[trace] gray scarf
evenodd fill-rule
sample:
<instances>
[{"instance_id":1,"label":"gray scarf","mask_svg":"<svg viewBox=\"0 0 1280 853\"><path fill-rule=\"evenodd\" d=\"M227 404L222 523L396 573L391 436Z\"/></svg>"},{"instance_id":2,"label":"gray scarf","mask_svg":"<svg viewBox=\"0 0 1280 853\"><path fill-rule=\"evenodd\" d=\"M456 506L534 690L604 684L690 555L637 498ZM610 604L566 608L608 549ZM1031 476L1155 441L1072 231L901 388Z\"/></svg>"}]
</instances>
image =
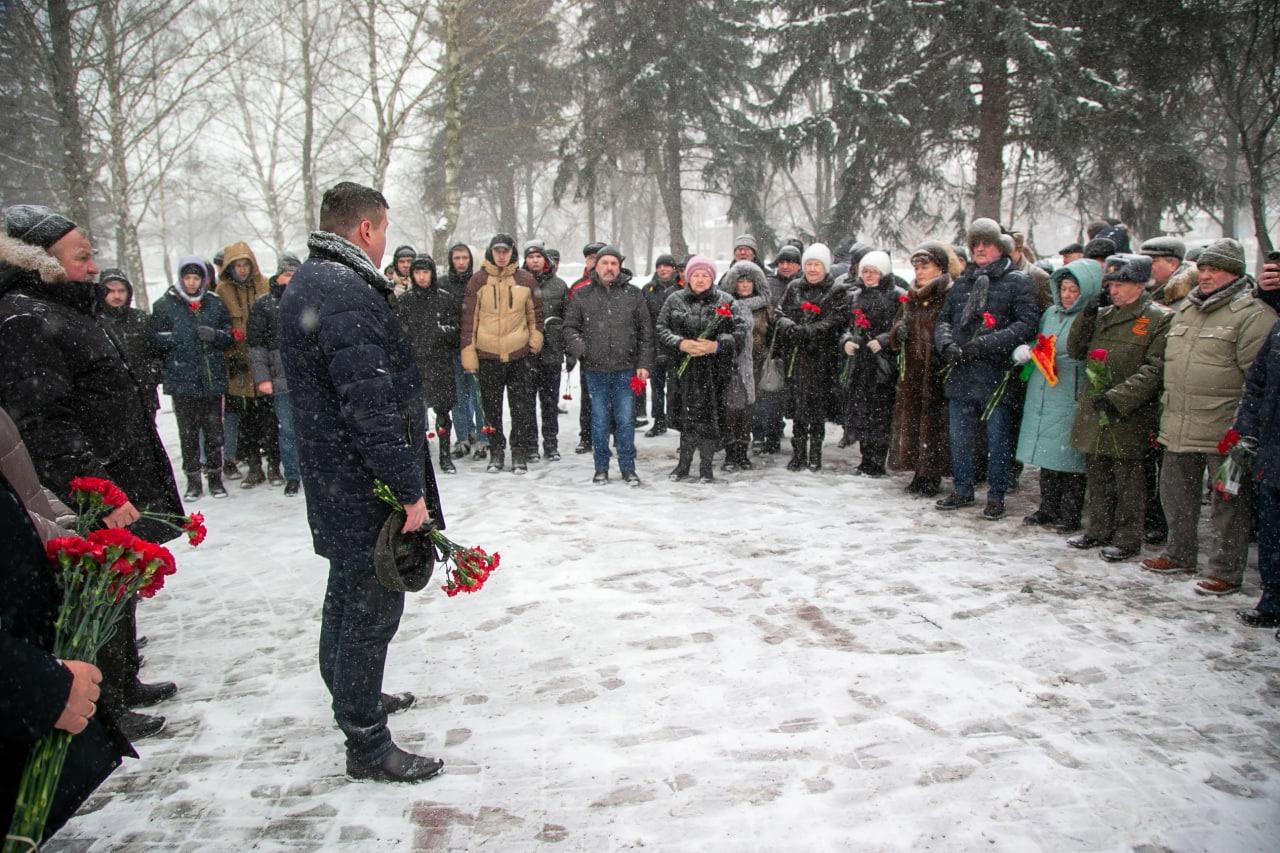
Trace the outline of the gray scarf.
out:
<instances>
[{"instance_id":1,"label":"gray scarf","mask_svg":"<svg viewBox=\"0 0 1280 853\"><path fill-rule=\"evenodd\" d=\"M374 266L364 251L342 236L327 231L314 231L308 239L308 248L312 254L324 259L340 263L350 268L375 289L384 296L393 292L392 284Z\"/></svg>"},{"instance_id":2,"label":"gray scarf","mask_svg":"<svg viewBox=\"0 0 1280 853\"><path fill-rule=\"evenodd\" d=\"M1251 287L1251 279L1247 276L1242 276L1230 284L1208 295L1204 294L1198 285L1189 293L1187 299L1203 311L1211 311L1219 305L1229 301L1237 296L1243 290Z\"/></svg>"},{"instance_id":3,"label":"gray scarf","mask_svg":"<svg viewBox=\"0 0 1280 853\"><path fill-rule=\"evenodd\" d=\"M975 270L976 276L974 286L970 293L962 312L959 328L964 328L977 316L986 309L991 277L1000 278L1007 272L1012 263L1010 259L1003 256L996 261Z\"/></svg>"}]
</instances>

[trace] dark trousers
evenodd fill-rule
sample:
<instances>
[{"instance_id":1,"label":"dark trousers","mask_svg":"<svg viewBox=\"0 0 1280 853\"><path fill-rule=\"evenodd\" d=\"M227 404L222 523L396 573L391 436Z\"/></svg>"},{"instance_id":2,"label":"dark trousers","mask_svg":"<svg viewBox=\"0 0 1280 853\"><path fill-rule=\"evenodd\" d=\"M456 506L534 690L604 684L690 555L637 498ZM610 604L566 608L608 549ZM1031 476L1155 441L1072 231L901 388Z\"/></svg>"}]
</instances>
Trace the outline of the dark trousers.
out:
<instances>
[{"instance_id":1,"label":"dark trousers","mask_svg":"<svg viewBox=\"0 0 1280 853\"><path fill-rule=\"evenodd\" d=\"M535 363L532 358L526 357L507 362L485 359L481 359L479 374L482 400L487 425L496 431L490 434L491 450L502 452L508 443L503 424L504 402L504 390L511 409L511 421L510 444L515 454L525 454L537 448L537 434L533 408Z\"/></svg>"},{"instance_id":2,"label":"dark trousers","mask_svg":"<svg viewBox=\"0 0 1280 853\"><path fill-rule=\"evenodd\" d=\"M755 441L774 449L780 445L784 431L783 408L785 396L782 392L769 393L757 391L752 430Z\"/></svg>"},{"instance_id":3,"label":"dark trousers","mask_svg":"<svg viewBox=\"0 0 1280 853\"><path fill-rule=\"evenodd\" d=\"M1198 562L1199 539L1198 530L1206 468L1212 478L1224 459L1218 454L1178 453L1165 450L1163 457L1160 490L1168 527L1169 538L1166 553L1172 559L1187 566L1195 567ZM1239 495L1225 501L1215 492L1210 503L1210 517L1214 540L1210 547L1207 576L1215 576L1232 584L1241 584L1246 567L1256 488L1253 478L1246 478Z\"/></svg>"},{"instance_id":4,"label":"dark trousers","mask_svg":"<svg viewBox=\"0 0 1280 853\"><path fill-rule=\"evenodd\" d=\"M666 421L666 389L668 369L668 363L664 360L659 360L650 376L648 386L652 395L651 399L650 414L656 420Z\"/></svg>"},{"instance_id":5,"label":"dark trousers","mask_svg":"<svg viewBox=\"0 0 1280 853\"><path fill-rule=\"evenodd\" d=\"M1167 534L1167 524L1162 503L1160 499L1159 476L1160 469L1163 463L1163 448L1155 447L1148 450L1144 466L1146 501L1146 511L1144 521L1144 529L1149 532L1156 531Z\"/></svg>"},{"instance_id":6,"label":"dark trousers","mask_svg":"<svg viewBox=\"0 0 1280 853\"><path fill-rule=\"evenodd\" d=\"M726 408L726 434L725 445L731 456L735 453L741 456L746 457L751 437L751 427L754 417L754 406L748 406L738 409Z\"/></svg>"},{"instance_id":7,"label":"dark trousers","mask_svg":"<svg viewBox=\"0 0 1280 853\"><path fill-rule=\"evenodd\" d=\"M558 448L558 421L560 393L560 360L553 364L540 364L536 371L536 406L541 413L535 413L535 419L540 416L541 428L544 450L549 451Z\"/></svg>"},{"instance_id":8,"label":"dark trousers","mask_svg":"<svg viewBox=\"0 0 1280 853\"><path fill-rule=\"evenodd\" d=\"M235 444L228 438L227 445L228 455L253 467L260 467L264 453L270 465L278 466L280 462L276 417L271 396L248 397L226 396L226 409L229 414L234 414L237 422Z\"/></svg>"},{"instance_id":9,"label":"dark trousers","mask_svg":"<svg viewBox=\"0 0 1280 853\"><path fill-rule=\"evenodd\" d=\"M580 440L588 445L592 444L591 398L586 378L586 370L579 364L580 388Z\"/></svg>"},{"instance_id":10,"label":"dark trousers","mask_svg":"<svg viewBox=\"0 0 1280 853\"><path fill-rule=\"evenodd\" d=\"M117 623L116 630L99 651L97 664L103 675L100 703L116 714L125 709L125 692L139 680L140 656L137 647L136 613L137 599L133 598L125 609L121 620Z\"/></svg>"},{"instance_id":11,"label":"dark trousers","mask_svg":"<svg viewBox=\"0 0 1280 853\"><path fill-rule=\"evenodd\" d=\"M398 628L404 605L404 594L390 591L379 583L371 559L354 562L331 560L322 614L319 648L319 665L322 678L331 695L335 719L345 735L348 756L358 763L375 763L393 747L386 714L380 699L388 646Z\"/></svg>"},{"instance_id":12,"label":"dark trousers","mask_svg":"<svg viewBox=\"0 0 1280 853\"><path fill-rule=\"evenodd\" d=\"M203 439L206 466L209 471L220 471L223 461L222 456L224 440L221 397L196 397L174 396L172 400L178 427L183 471L190 477L199 475L201 468L201 442Z\"/></svg>"},{"instance_id":13,"label":"dark trousers","mask_svg":"<svg viewBox=\"0 0 1280 853\"><path fill-rule=\"evenodd\" d=\"M1263 594L1256 608L1258 612L1280 614L1280 520L1280 488L1261 484L1257 487L1257 502L1259 570Z\"/></svg>"},{"instance_id":14,"label":"dark trousers","mask_svg":"<svg viewBox=\"0 0 1280 853\"><path fill-rule=\"evenodd\" d=\"M1129 460L1091 454L1086 457L1087 507L1086 535L1121 548L1129 549L1141 547L1143 533L1142 522L1145 497L1145 483L1142 470L1144 463L1142 459Z\"/></svg>"},{"instance_id":15,"label":"dark trousers","mask_svg":"<svg viewBox=\"0 0 1280 853\"><path fill-rule=\"evenodd\" d=\"M1050 517L1054 522L1075 528L1080 525L1087 482L1087 474L1063 472L1042 468L1040 472L1040 500L1039 511Z\"/></svg>"}]
</instances>

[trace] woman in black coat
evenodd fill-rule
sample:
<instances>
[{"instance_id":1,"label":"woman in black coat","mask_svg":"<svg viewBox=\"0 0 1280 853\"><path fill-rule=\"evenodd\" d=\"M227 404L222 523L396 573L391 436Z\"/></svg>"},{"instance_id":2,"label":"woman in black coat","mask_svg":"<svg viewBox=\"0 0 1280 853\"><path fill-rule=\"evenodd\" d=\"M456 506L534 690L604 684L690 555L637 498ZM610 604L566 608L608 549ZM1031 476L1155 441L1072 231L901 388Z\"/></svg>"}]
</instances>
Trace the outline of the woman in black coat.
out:
<instances>
[{"instance_id":1,"label":"woman in black coat","mask_svg":"<svg viewBox=\"0 0 1280 853\"><path fill-rule=\"evenodd\" d=\"M886 474L885 464L888 451L898 369L889 346L891 329L900 312L897 293L890 279L890 260L886 252L874 251L863 256L858 269L860 285L850 296L850 314L847 330L841 339L842 357L841 361L842 391L846 398L843 447L859 442L862 459L857 470L862 475L880 477Z\"/></svg>"},{"instance_id":2,"label":"woman in black coat","mask_svg":"<svg viewBox=\"0 0 1280 853\"><path fill-rule=\"evenodd\" d=\"M417 255L412 262L410 270L413 286L395 301L394 312L403 327L419 371L427 408L436 410L436 430L439 440L439 463L444 473L457 473L450 452L452 428L451 410L456 403L456 389L451 362L459 347L459 305L452 295L437 285L435 261L428 255Z\"/></svg>"}]
</instances>

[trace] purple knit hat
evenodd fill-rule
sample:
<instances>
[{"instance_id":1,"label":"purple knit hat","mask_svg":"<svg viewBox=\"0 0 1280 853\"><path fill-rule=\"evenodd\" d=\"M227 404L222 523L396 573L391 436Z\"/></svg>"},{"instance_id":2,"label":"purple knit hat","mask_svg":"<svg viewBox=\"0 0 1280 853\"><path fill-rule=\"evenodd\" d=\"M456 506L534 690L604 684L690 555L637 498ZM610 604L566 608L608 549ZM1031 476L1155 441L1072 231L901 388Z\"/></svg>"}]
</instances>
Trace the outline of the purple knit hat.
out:
<instances>
[{"instance_id":1,"label":"purple knit hat","mask_svg":"<svg viewBox=\"0 0 1280 853\"><path fill-rule=\"evenodd\" d=\"M708 272L714 284L717 272L713 261L706 257L699 255L695 255L686 262L684 270L684 278L686 282L690 281L694 270L702 269Z\"/></svg>"}]
</instances>

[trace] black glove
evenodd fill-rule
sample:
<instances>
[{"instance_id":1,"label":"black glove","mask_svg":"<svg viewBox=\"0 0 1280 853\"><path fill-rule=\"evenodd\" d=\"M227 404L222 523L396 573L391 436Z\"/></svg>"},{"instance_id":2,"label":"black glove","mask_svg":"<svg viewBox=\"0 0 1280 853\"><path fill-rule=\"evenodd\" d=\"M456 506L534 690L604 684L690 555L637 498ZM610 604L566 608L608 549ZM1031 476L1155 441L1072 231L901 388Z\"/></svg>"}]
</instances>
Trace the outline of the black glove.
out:
<instances>
[{"instance_id":1,"label":"black glove","mask_svg":"<svg viewBox=\"0 0 1280 853\"><path fill-rule=\"evenodd\" d=\"M196 327L196 334L201 341L207 343L211 343L215 340L217 333L215 329L206 325L201 325Z\"/></svg>"},{"instance_id":2,"label":"black glove","mask_svg":"<svg viewBox=\"0 0 1280 853\"><path fill-rule=\"evenodd\" d=\"M1108 415L1110 418L1117 419L1123 415L1116 406L1103 395L1098 395L1092 399L1092 407L1099 413Z\"/></svg>"},{"instance_id":3,"label":"black glove","mask_svg":"<svg viewBox=\"0 0 1280 853\"><path fill-rule=\"evenodd\" d=\"M572 372L577 364L577 359L570 355L566 355L565 360L565 366L566 372Z\"/></svg>"},{"instance_id":4,"label":"black glove","mask_svg":"<svg viewBox=\"0 0 1280 853\"><path fill-rule=\"evenodd\" d=\"M943 361L948 364L955 364L960 360L963 353L959 345L952 343L945 347L941 354Z\"/></svg>"}]
</instances>

